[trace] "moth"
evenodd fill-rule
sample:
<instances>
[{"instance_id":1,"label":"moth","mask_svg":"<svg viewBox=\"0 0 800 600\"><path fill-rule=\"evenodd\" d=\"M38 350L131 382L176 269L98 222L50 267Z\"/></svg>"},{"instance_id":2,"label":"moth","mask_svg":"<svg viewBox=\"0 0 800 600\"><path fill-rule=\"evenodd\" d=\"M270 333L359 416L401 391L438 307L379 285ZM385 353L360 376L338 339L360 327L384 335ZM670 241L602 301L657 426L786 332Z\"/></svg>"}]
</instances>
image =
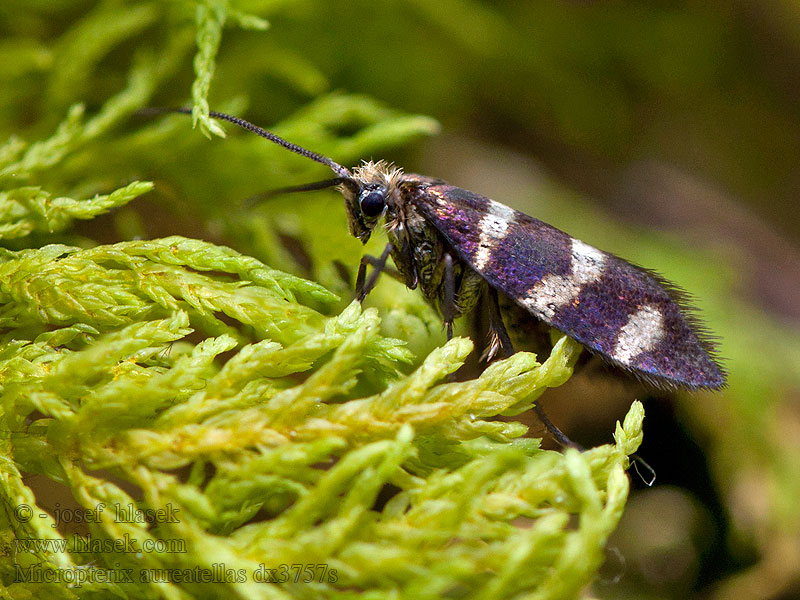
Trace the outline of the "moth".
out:
<instances>
[{"instance_id":1,"label":"moth","mask_svg":"<svg viewBox=\"0 0 800 600\"><path fill-rule=\"evenodd\" d=\"M590 352L639 379L664 389L721 389L727 377L717 359L713 341L689 305L686 293L659 275L585 243L548 224L474 192L452 186L439 179L407 173L384 162L365 162L352 170L237 117L213 111L209 115L240 126L295 153L329 167L336 176L332 179L275 191L290 192L336 188L343 194L350 233L364 243L382 222L388 241L380 257L363 256L356 281L357 296L361 301L375 285L391 256L398 277L411 289L418 288L442 316L449 340L453 334L453 320L472 311L480 300L488 306L490 343L486 353L488 361L497 354L510 355L514 350L499 303L506 299L530 316L580 342ZM559 440L571 443L539 412L544 423ZM190 109L156 109L152 112L192 113ZM367 265L374 269L366 279Z\"/></svg>"}]
</instances>

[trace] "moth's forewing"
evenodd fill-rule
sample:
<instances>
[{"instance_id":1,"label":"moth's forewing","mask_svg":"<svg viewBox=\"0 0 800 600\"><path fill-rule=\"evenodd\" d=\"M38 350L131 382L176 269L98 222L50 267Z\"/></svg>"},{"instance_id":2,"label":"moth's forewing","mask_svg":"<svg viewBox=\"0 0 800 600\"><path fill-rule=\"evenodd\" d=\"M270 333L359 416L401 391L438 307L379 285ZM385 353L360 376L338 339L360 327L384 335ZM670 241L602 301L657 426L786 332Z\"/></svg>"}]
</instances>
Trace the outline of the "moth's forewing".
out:
<instances>
[{"instance_id":1,"label":"moth's forewing","mask_svg":"<svg viewBox=\"0 0 800 600\"><path fill-rule=\"evenodd\" d=\"M713 357L713 346L688 305L684 293L655 274L590 246L547 224L480 195L449 185L430 185L408 182L401 190L407 202L411 202L443 236L462 260L474 269L492 286L506 295L532 315L573 338L611 363L657 385L715 389L724 386L724 373Z\"/></svg>"}]
</instances>

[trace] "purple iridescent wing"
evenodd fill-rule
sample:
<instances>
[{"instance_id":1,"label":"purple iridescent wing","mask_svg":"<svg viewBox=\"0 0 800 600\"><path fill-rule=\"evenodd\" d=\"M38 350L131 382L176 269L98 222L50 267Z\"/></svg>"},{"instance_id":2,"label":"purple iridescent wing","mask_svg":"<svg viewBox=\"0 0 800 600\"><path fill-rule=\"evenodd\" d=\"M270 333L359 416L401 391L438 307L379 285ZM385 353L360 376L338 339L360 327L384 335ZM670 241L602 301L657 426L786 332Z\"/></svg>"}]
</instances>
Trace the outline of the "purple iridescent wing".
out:
<instances>
[{"instance_id":1,"label":"purple iridescent wing","mask_svg":"<svg viewBox=\"0 0 800 600\"><path fill-rule=\"evenodd\" d=\"M685 301L685 294L653 273L590 246L547 224L480 195L448 185L411 185L403 190L404 196L444 237L462 260L483 276L489 284L509 297L536 317L573 338L608 361L658 385L716 389L725 385L725 374L713 357L713 348Z\"/></svg>"}]
</instances>

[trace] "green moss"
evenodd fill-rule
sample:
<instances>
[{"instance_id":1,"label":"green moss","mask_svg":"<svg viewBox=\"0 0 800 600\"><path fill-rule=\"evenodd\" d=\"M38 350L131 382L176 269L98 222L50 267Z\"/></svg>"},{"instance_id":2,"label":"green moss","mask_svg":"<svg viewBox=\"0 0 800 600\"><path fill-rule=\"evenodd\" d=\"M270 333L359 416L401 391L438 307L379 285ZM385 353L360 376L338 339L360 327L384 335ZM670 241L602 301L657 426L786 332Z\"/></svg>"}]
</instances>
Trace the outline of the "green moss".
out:
<instances>
[{"instance_id":1,"label":"green moss","mask_svg":"<svg viewBox=\"0 0 800 600\"><path fill-rule=\"evenodd\" d=\"M121 206L152 189L151 182L134 182L107 195L98 195L88 200L79 200L63 197L56 198L37 187L16 188L8 191L0 191L0 239L9 239L27 236L34 231L51 233L64 230L76 219L90 219L113 208Z\"/></svg>"},{"instance_id":2,"label":"green moss","mask_svg":"<svg viewBox=\"0 0 800 600\"><path fill-rule=\"evenodd\" d=\"M581 346L562 336L545 362L526 352L495 363L470 382L447 383L474 347L463 337L444 343L438 318L417 294L383 281L362 309L332 261L356 264L362 248L347 236L345 225L330 228L331 200L318 194L301 213L281 210L291 198L244 212L239 200L271 186L318 176L319 166L244 136L230 136L222 146L190 132L184 118L138 119L131 114L186 70L194 43L194 72L185 82L202 132L221 134L208 113L226 26L264 30L267 18L299 2L100 3L90 11L68 1L31 9L8 29L18 44L0 46L10 84L0 88L3 126L16 132L0 150L0 494L0 596L12 598L340 598L440 598L573 597L594 578L628 495L627 458L641 443L642 408L637 402L611 445L564 454L542 450L521 422L495 417L527 411L545 390L568 380ZM387 150L438 130L433 118L401 112L369 97L329 92L320 71L291 52L277 47L260 64L312 98L296 113L285 110L274 131L344 161ZM98 243L147 231L160 214L131 201L151 190L144 200L191 215L195 235ZM291 274L299 265L280 241L288 233L303 242L311 259L304 278ZM247 100L229 94L213 107L241 113ZM61 14L65 29L32 45L30 32L47 31ZM115 513L132 508L165 517L148 523ZM196 238L225 238L244 253ZM73 221L103 217L78 230ZM268 568L280 582L262 583ZM183 224L166 219L171 235Z\"/></svg>"},{"instance_id":3,"label":"green moss","mask_svg":"<svg viewBox=\"0 0 800 600\"><path fill-rule=\"evenodd\" d=\"M316 285L271 271L254 260L203 242L173 238L83 249L52 246L6 254L2 266L5 347L0 356L3 408L4 478L6 546L16 557L2 568L10 597L23 597L23 589L65 588L59 584L30 586L11 582L39 569L67 576L79 569L91 579L91 570L134 573L135 583L87 584L71 591L79 596L113 590L125 597L180 597L203 590L203 596L272 597L274 591L253 580L261 565L328 565L322 582L281 585L285 593L322 597L368 590L372 596L435 597L460 589L473 597L502 598L527 590L539 597L569 597L589 582L603 559L603 545L619 519L628 490L627 457L640 445L642 413L639 403L616 433L617 444L565 454L540 450L520 423L491 420L494 415L527 408L545 389L566 381L581 347L564 337L541 366L532 354L520 353L494 364L474 381L443 383L473 348L469 341L458 337L429 354L416 369L404 376L410 357L400 342L381 336L378 312L352 303L339 315L327 317L297 299L323 304L335 298ZM93 540L127 540L140 554L82 552L79 538L59 535L64 526L43 510L22 475L42 474L65 485L83 509L107 508L87 527ZM202 585L148 582L153 569L211 569L214 562L247 574L244 581ZM113 506L171 511L180 518L151 527L114 518ZM66 540L71 552L17 545L31 539ZM26 504L45 517L24 521L13 509ZM182 552L148 551L151 544L181 543ZM389 483L396 494L380 508L375 501ZM132 496L119 481L136 485Z\"/></svg>"}]
</instances>

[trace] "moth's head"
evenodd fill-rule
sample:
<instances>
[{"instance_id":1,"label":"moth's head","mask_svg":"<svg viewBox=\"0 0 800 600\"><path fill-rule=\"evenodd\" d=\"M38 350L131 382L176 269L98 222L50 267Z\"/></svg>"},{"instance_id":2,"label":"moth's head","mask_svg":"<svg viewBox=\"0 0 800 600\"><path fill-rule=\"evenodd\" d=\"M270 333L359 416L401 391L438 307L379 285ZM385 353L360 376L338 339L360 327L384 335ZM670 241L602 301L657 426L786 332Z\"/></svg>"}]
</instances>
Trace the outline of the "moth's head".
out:
<instances>
[{"instance_id":1,"label":"moth's head","mask_svg":"<svg viewBox=\"0 0 800 600\"><path fill-rule=\"evenodd\" d=\"M364 162L361 166L353 168L352 177L342 182L341 190L344 195L350 233L364 243L368 241L371 233L383 216L394 209L397 184L402 175L402 170L381 161L375 162Z\"/></svg>"}]
</instances>

